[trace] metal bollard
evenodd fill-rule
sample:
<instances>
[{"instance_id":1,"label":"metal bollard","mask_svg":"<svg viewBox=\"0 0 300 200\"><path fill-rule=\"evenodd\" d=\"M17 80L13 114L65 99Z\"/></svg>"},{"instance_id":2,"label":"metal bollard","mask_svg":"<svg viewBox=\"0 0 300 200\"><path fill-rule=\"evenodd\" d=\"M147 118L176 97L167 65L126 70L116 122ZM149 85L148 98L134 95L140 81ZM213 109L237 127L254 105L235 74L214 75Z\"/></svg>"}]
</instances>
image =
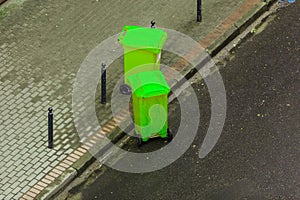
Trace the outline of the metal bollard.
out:
<instances>
[{"instance_id":1,"label":"metal bollard","mask_svg":"<svg viewBox=\"0 0 300 200\"><path fill-rule=\"evenodd\" d=\"M149 23L151 23L151 28L155 28L155 23L157 23L153 20Z\"/></svg>"},{"instance_id":2,"label":"metal bollard","mask_svg":"<svg viewBox=\"0 0 300 200\"><path fill-rule=\"evenodd\" d=\"M48 108L48 148L53 148L53 110L50 106L50 108Z\"/></svg>"},{"instance_id":3,"label":"metal bollard","mask_svg":"<svg viewBox=\"0 0 300 200\"><path fill-rule=\"evenodd\" d=\"M201 22L202 20L202 0L197 0L197 22Z\"/></svg>"},{"instance_id":4,"label":"metal bollard","mask_svg":"<svg viewBox=\"0 0 300 200\"><path fill-rule=\"evenodd\" d=\"M106 104L106 64L102 63L101 74L101 104Z\"/></svg>"}]
</instances>

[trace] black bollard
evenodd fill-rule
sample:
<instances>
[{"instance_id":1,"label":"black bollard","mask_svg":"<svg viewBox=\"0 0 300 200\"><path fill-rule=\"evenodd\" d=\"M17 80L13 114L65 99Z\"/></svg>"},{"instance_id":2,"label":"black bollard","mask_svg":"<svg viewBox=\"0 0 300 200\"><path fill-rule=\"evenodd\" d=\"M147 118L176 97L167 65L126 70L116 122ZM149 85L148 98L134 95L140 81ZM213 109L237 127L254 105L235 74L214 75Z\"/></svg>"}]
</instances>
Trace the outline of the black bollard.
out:
<instances>
[{"instance_id":1,"label":"black bollard","mask_svg":"<svg viewBox=\"0 0 300 200\"><path fill-rule=\"evenodd\" d=\"M101 73L101 104L106 104L106 66L103 62L102 64Z\"/></svg>"},{"instance_id":2,"label":"black bollard","mask_svg":"<svg viewBox=\"0 0 300 200\"><path fill-rule=\"evenodd\" d=\"M151 23L151 28L155 28L155 23L157 23L153 20L149 23Z\"/></svg>"},{"instance_id":3,"label":"black bollard","mask_svg":"<svg viewBox=\"0 0 300 200\"><path fill-rule=\"evenodd\" d=\"M202 0L197 0L197 22L201 22L202 20Z\"/></svg>"},{"instance_id":4,"label":"black bollard","mask_svg":"<svg viewBox=\"0 0 300 200\"><path fill-rule=\"evenodd\" d=\"M48 108L48 148L53 148L53 110L50 106L50 108Z\"/></svg>"}]
</instances>

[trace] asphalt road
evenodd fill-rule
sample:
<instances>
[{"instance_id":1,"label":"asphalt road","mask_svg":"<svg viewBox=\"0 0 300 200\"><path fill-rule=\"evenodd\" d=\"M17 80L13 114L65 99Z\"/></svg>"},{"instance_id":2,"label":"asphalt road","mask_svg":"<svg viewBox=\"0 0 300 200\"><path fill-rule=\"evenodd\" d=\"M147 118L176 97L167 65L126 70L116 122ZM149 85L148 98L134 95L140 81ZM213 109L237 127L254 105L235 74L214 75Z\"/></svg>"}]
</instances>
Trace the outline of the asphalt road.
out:
<instances>
[{"instance_id":1,"label":"asphalt road","mask_svg":"<svg viewBox=\"0 0 300 200\"><path fill-rule=\"evenodd\" d=\"M300 91L299 61L300 57L300 1L288 7L281 9L273 21L269 23L265 30L249 39L238 48L233 57L221 70L227 94L227 117L222 135L212 152L205 159L200 159L197 154L208 127L210 112L210 100L206 86L200 81L193 85L198 97L200 109L202 114L197 137L187 152L179 159L169 166L154 172L142 174L134 174L119 172L104 166L96 172L102 175L71 190L69 199L77 197L84 199L300 199L300 115L299 111ZM159 140L153 140L137 150L133 142L127 147L133 151L152 151L165 143ZM176 133L179 120L179 113L171 116L170 125ZM170 108L175 110L180 108L175 101Z\"/></svg>"}]
</instances>

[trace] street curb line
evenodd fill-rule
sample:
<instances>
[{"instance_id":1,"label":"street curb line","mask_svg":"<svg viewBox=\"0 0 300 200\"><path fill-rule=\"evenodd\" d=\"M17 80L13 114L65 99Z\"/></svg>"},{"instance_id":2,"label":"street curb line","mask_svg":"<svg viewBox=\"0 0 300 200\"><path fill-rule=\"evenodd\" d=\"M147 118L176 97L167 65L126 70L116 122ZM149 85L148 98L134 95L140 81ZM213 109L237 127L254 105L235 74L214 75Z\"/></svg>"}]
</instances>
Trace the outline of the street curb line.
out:
<instances>
[{"instance_id":1,"label":"street curb line","mask_svg":"<svg viewBox=\"0 0 300 200\"><path fill-rule=\"evenodd\" d=\"M43 198L40 199L43 199L48 200L52 198L52 196L53 196L61 190L61 188L64 188L66 186L77 177L78 174L76 169L71 168L69 169L68 169L66 173L65 173L60 177L59 178L61 183L57 185L56 184L53 188L49 188L48 192L47 193L48 195Z\"/></svg>"},{"instance_id":2,"label":"street curb line","mask_svg":"<svg viewBox=\"0 0 300 200\"><path fill-rule=\"evenodd\" d=\"M242 32L251 24L257 19L266 11L277 1L275 0L269 0L271 1L257 3L253 8L246 13L242 19L240 19L233 24L227 31L223 33L223 35L216 39L208 48L208 53L213 57L219 52L228 44Z\"/></svg>"},{"instance_id":3,"label":"street curb line","mask_svg":"<svg viewBox=\"0 0 300 200\"><path fill-rule=\"evenodd\" d=\"M81 145L76 149L37 183L23 195L21 199L27 200L32 199L51 199L55 194L61 190L84 171L89 165L95 161L95 158L89 154L88 149L92 147L94 142L91 142L84 145ZM276 1L277 0L270 0L262 3L260 0L247 0L241 5L233 15L237 13L242 14L238 20L234 20L231 15L213 31L206 37L200 41L200 44L207 48L208 53L212 56L214 56L240 33L244 29L252 23ZM188 63L180 61L173 67L179 71L184 71L184 77L190 78L198 71L193 68L187 69ZM106 133L99 133L103 136L108 134L116 129L118 122L113 122L115 121L122 120L122 116L119 120L113 118L107 122L108 126ZM216 37L210 44L205 41L211 40L212 37ZM194 55L193 49L187 56ZM121 130L116 137L120 138L119 134L124 134ZM238 9L245 8L244 13ZM180 79L174 86L176 87L180 82ZM249 12L253 13L248 16ZM100 135L97 139L101 139ZM77 168L72 166L77 165ZM225 28L225 31L221 28ZM67 168L68 164L70 168ZM209 35L214 34L213 36Z\"/></svg>"}]
</instances>

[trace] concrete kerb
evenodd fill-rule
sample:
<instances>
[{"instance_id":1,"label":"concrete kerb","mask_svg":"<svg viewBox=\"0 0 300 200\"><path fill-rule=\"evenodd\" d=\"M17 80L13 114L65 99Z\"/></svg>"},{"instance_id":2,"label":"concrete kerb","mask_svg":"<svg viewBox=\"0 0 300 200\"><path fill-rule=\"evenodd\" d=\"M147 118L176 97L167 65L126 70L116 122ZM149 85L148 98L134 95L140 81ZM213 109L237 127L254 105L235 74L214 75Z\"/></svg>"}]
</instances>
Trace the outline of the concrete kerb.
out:
<instances>
[{"instance_id":1,"label":"concrete kerb","mask_svg":"<svg viewBox=\"0 0 300 200\"><path fill-rule=\"evenodd\" d=\"M69 168L65 173L55 180L55 182L43 191L41 193L37 198L38 198L38 200L40 195L40 199L44 199L46 200L51 199L51 197L58 193L61 189L62 188L66 187L68 183L69 183L73 180L78 176L78 173L76 169L72 168Z\"/></svg>"},{"instance_id":2,"label":"concrete kerb","mask_svg":"<svg viewBox=\"0 0 300 200\"><path fill-rule=\"evenodd\" d=\"M220 35L219 35L217 39L210 44L207 48L208 53L213 57L219 52L235 38L244 30L256 20L278 0L267 0L257 4L239 20L237 21ZM95 158L87 151L68 169L62 174L52 183L38 194L35 198L40 199L50 199L60 191L64 189L67 185L77 177L91 164L95 161ZM204 61L201 66L197 66L197 71L193 68L185 69L182 75L188 79L192 77L199 69L205 65ZM115 143L126 135L118 129L117 129L112 131L114 132L113 143ZM171 87L176 87L176 88L180 86L180 79L178 82Z\"/></svg>"}]
</instances>

